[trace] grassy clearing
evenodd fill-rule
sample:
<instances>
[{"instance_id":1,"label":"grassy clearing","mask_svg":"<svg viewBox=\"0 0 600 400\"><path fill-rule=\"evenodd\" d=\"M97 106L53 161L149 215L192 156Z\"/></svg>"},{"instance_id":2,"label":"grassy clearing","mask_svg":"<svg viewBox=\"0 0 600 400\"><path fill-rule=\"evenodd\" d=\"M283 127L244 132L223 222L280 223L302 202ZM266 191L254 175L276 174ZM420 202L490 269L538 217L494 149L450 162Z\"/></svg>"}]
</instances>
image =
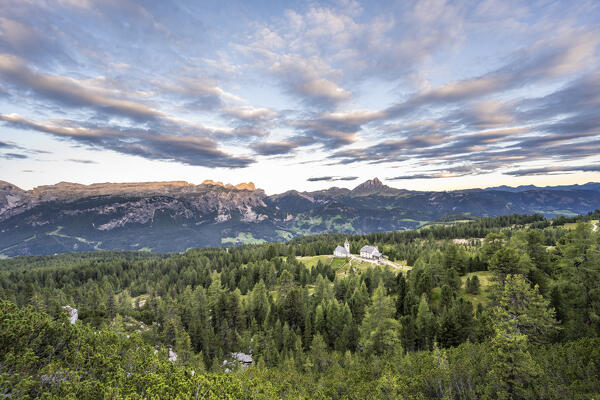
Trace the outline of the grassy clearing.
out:
<instances>
[{"instance_id":1,"label":"grassy clearing","mask_svg":"<svg viewBox=\"0 0 600 400\"><path fill-rule=\"evenodd\" d=\"M318 256L312 256L296 257L298 261L302 262L306 267L310 270L318 264L319 260L324 264L328 264L332 262L333 256L331 255L322 255Z\"/></svg>"},{"instance_id":2,"label":"grassy clearing","mask_svg":"<svg viewBox=\"0 0 600 400\"><path fill-rule=\"evenodd\" d=\"M460 291L460 295L472 302L475 307L479 303L486 304L489 300L486 293L488 288L493 280L493 274L488 271L479 271L477 272L469 273L461 277L462 287ZM467 277L472 277L477 274L480 284L480 293L476 295L472 294L466 293L465 289L465 285Z\"/></svg>"},{"instance_id":3,"label":"grassy clearing","mask_svg":"<svg viewBox=\"0 0 600 400\"><path fill-rule=\"evenodd\" d=\"M241 232L235 237L227 237L221 238L221 244L234 244L232 245L241 244L259 244L266 243L266 240L262 239L258 239L254 238L252 232Z\"/></svg>"},{"instance_id":4,"label":"grassy clearing","mask_svg":"<svg viewBox=\"0 0 600 400\"><path fill-rule=\"evenodd\" d=\"M345 258L337 257L335 258L334 258L331 264L332 268L335 270L341 267L346 264L348 260Z\"/></svg>"},{"instance_id":5,"label":"grassy clearing","mask_svg":"<svg viewBox=\"0 0 600 400\"><path fill-rule=\"evenodd\" d=\"M347 274L351 272L351 269L353 269L355 273L361 273L365 271L370 268L374 268L379 267L384 269L388 268L396 274L399 270L393 268L388 265L379 265L372 263L363 261L353 260L350 262L346 263L340 268L336 270L336 275L342 276ZM340 260L345 260L344 258Z\"/></svg>"},{"instance_id":6,"label":"grassy clearing","mask_svg":"<svg viewBox=\"0 0 600 400\"><path fill-rule=\"evenodd\" d=\"M567 223L562 226L562 227L566 229L572 230L576 228L578 224L579 223ZM598 220L590 220L590 221L586 223L589 224L591 227L592 230L594 226L594 224L598 223Z\"/></svg>"},{"instance_id":7,"label":"grassy clearing","mask_svg":"<svg viewBox=\"0 0 600 400\"><path fill-rule=\"evenodd\" d=\"M479 271L477 272L469 273L461 277L462 286L458 294L462 297L470 301L475 308L480 303L486 305L489 301L487 294L487 289L493 281L493 276L491 272L487 271ZM472 294L466 293L465 289L466 279L476 275L478 277L480 284L480 294ZM439 304L441 297L441 287L437 287L432 290L432 303Z\"/></svg>"}]
</instances>

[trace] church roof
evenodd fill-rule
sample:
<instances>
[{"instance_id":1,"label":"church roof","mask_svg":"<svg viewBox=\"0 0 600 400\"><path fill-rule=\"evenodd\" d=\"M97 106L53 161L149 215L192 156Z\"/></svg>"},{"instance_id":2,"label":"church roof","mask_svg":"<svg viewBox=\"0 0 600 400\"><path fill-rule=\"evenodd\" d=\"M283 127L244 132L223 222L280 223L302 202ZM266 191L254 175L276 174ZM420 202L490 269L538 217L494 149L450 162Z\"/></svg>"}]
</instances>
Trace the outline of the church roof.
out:
<instances>
[{"instance_id":1,"label":"church roof","mask_svg":"<svg viewBox=\"0 0 600 400\"><path fill-rule=\"evenodd\" d=\"M337 252L344 252L345 254L346 250L344 247L338 245L335 249L334 252L334 253Z\"/></svg>"}]
</instances>

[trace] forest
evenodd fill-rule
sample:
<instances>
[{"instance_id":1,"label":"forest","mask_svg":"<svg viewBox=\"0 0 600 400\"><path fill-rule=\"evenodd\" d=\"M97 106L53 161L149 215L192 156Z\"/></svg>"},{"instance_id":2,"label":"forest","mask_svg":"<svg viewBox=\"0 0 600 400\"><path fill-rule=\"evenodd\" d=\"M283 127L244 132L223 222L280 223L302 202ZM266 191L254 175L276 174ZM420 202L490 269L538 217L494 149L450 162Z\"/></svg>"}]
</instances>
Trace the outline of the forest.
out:
<instances>
[{"instance_id":1,"label":"forest","mask_svg":"<svg viewBox=\"0 0 600 400\"><path fill-rule=\"evenodd\" d=\"M348 236L352 254L365 244L377 245L388 258L408 266L400 271L383 265L353 265L346 260L327 257L347 237L336 233L297 238L287 242L202 249L166 254L109 251L0 259L0 396L12 399L277 399L590 399L600 397L600 230L593 227L600 217L599 210L584 216L548 220L540 215L512 215L460 223L437 223L416 230ZM78 322L71 324L64 305L78 309ZM252 362L240 362L240 354L250 355Z\"/></svg>"}]
</instances>

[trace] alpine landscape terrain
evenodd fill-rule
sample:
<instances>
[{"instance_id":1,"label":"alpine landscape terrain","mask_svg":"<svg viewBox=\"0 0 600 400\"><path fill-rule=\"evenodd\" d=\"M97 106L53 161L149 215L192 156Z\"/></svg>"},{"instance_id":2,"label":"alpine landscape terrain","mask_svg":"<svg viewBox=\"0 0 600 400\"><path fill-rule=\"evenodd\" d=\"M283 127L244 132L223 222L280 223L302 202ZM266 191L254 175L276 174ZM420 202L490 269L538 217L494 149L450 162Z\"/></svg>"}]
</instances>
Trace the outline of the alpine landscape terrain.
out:
<instances>
[{"instance_id":1,"label":"alpine landscape terrain","mask_svg":"<svg viewBox=\"0 0 600 400\"><path fill-rule=\"evenodd\" d=\"M0 400L275 400L600 400L600 2L596 0L521 1L517 0L227 0L0 0Z\"/></svg>"}]
</instances>

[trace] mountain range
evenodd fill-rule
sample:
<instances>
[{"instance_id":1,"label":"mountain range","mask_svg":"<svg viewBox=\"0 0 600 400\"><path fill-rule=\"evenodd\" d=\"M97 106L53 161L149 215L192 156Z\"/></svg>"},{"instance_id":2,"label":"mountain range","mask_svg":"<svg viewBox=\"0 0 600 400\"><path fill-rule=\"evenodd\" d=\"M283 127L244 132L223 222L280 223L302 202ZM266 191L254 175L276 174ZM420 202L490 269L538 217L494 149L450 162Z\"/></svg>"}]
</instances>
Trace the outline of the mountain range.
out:
<instances>
[{"instance_id":1,"label":"mountain range","mask_svg":"<svg viewBox=\"0 0 600 400\"><path fill-rule=\"evenodd\" d=\"M412 229L451 215L481 217L520 213L524 214L541 213L548 217L581 214L600 208L600 183L554 187L523 186L515 188L502 186L493 188L450 191L413 191L388 187L375 177L351 189L335 187L311 192L288 191L280 194L268 195L252 183L233 185L208 180L197 186L181 181L133 183L104 183L85 185L63 182L26 191L12 184L0 181L0 257L108 249L147 250L159 252L183 251L189 248L287 240L297 236L324 232L359 233Z\"/></svg>"}]
</instances>

